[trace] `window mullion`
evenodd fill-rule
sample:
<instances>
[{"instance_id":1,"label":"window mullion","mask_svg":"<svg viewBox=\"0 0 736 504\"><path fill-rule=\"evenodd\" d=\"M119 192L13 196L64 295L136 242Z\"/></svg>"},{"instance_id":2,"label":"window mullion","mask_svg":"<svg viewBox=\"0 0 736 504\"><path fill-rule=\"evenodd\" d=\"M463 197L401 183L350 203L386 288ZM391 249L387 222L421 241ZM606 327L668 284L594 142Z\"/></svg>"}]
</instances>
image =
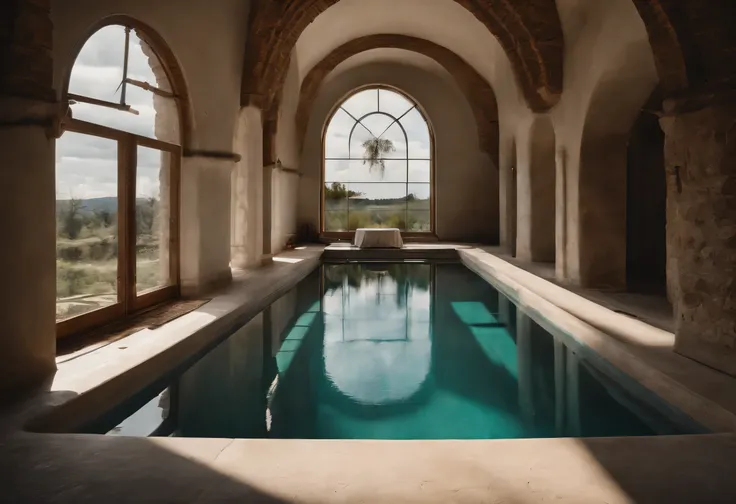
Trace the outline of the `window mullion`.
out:
<instances>
[{"instance_id":1,"label":"window mullion","mask_svg":"<svg viewBox=\"0 0 736 504\"><path fill-rule=\"evenodd\" d=\"M120 154L118 171L119 181L119 200L118 217L119 255L118 259L119 269L119 300L124 304L126 314L133 311L136 294L135 284L136 274L135 264L136 208L135 202L136 188L137 144L134 136L128 134L120 142Z\"/></svg>"}]
</instances>

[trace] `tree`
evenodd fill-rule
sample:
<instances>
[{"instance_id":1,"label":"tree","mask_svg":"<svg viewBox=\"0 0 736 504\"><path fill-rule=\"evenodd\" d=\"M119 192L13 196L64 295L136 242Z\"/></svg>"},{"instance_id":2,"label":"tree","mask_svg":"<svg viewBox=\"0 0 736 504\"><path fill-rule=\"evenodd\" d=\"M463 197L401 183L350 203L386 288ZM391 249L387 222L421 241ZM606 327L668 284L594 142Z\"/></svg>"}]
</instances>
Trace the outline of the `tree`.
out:
<instances>
[{"instance_id":1,"label":"tree","mask_svg":"<svg viewBox=\"0 0 736 504\"><path fill-rule=\"evenodd\" d=\"M380 175L382 179L385 172L385 161L383 157L385 155L396 150L391 140L374 137L373 138L365 141L362 145L365 150L363 158L363 164L369 163L369 171L373 171L374 167L377 166L380 168Z\"/></svg>"},{"instance_id":2,"label":"tree","mask_svg":"<svg viewBox=\"0 0 736 504\"><path fill-rule=\"evenodd\" d=\"M63 235L73 240L78 238L84 224L81 214L81 210L85 208L81 199L71 197L68 201L65 209L61 211L61 230Z\"/></svg>"},{"instance_id":3,"label":"tree","mask_svg":"<svg viewBox=\"0 0 736 504\"><path fill-rule=\"evenodd\" d=\"M334 182L329 186L325 188L325 200L342 200L362 195L362 193L354 191L347 189L346 185L340 183Z\"/></svg>"}]
</instances>

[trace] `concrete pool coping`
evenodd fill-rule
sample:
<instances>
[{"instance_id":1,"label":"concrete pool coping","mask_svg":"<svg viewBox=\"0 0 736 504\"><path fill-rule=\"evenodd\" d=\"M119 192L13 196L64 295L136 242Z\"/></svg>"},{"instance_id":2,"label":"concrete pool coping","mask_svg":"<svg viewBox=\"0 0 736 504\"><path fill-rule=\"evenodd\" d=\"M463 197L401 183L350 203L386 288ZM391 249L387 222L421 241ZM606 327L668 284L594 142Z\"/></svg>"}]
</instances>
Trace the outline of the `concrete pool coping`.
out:
<instances>
[{"instance_id":1,"label":"concrete pool coping","mask_svg":"<svg viewBox=\"0 0 736 504\"><path fill-rule=\"evenodd\" d=\"M736 436L730 434L594 439L542 439L474 441L361 441L173 439L116 438L96 435L40 434L19 431L20 422L47 412L46 424L60 430L79 421L78 414L104 411L146 381L225 338L229 327L255 315L319 265L322 248L315 247L283 255L284 262L236 280L232 288L214 299L207 310L180 318L165 327L170 336L153 338L145 331L61 365L51 389L30 401L0 435L2 489L11 502L97 502L103 499L115 502L272 502L539 502L554 499L564 502L736 502L736 482L730 469L736 457ZM569 330L583 329L604 341L586 340L610 348L612 339L523 285L525 277L489 258L483 251L466 247L457 252L466 264L479 263L503 276L504 284L519 293L516 298L551 320L564 317ZM713 430L734 430L728 415L720 412L707 421ZM653 369L654 388L668 384L661 370ZM687 413L704 418L696 396ZM714 414L708 404L704 415ZM624 351L619 358L632 360Z\"/></svg>"}]
</instances>

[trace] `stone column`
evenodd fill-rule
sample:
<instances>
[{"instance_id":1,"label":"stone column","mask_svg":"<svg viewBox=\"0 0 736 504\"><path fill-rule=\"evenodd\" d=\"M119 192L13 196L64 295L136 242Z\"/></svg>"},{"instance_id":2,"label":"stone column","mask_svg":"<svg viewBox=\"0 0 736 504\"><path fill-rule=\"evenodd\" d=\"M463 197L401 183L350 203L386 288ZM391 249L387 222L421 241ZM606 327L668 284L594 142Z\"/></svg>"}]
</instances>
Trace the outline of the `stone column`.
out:
<instances>
[{"instance_id":1,"label":"stone column","mask_svg":"<svg viewBox=\"0 0 736 504\"><path fill-rule=\"evenodd\" d=\"M230 211L231 177L236 161L232 155L201 151L196 153L187 153L182 161L181 180L181 280L182 294L190 298L226 285L232 278L230 266Z\"/></svg>"},{"instance_id":2,"label":"stone column","mask_svg":"<svg viewBox=\"0 0 736 504\"><path fill-rule=\"evenodd\" d=\"M4 0L0 5L0 133L0 223L2 230L2 245L0 249L0 263L3 269L0 287L0 402L38 385L53 374L55 367L55 253L56 245L54 143L60 110L52 88L52 30L48 0Z\"/></svg>"},{"instance_id":3,"label":"stone column","mask_svg":"<svg viewBox=\"0 0 736 504\"><path fill-rule=\"evenodd\" d=\"M665 158L667 174L668 221L667 226L667 270L669 289L675 312L677 352L731 375L736 375L736 101L732 95L729 100L702 102L665 102L665 117L660 121L665 133Z\"/></svg>"},{"instance_id":4,"label":"stone column","mask_svg":"<svg viewBox=\"0 0 736 504\"><path fill-rule=\"evenodd\" d=\"M232 250L232 263L234 267L244 269L260 266L264 248L263 241L263 188L263 135L262 112L255 106L248 106L241 109L238 121L236 136L236 148L242 157L233 174L233 220L231 246Z\"/></svg>"}]
</instances>

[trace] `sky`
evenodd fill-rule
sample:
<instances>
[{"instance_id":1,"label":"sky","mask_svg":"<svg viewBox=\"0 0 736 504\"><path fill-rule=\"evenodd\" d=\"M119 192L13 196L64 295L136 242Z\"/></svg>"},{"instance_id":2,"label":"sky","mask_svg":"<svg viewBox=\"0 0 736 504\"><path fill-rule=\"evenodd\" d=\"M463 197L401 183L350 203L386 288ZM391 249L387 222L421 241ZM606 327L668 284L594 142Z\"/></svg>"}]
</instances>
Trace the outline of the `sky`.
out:
<instances>
[{"instance_id":1,"label":"sky","mask_svg":"<svg viewBox=\"0 0 736 504\"><path fill-rule=\"evenodd\" d=\"M348 183L351 189L371 198L397 198L412 193L419 197L429 197L430 163L431 142L428 126L422 115L414 105L400 94L386 89L371 89L356 93L346 100L330 121L325 138L325 181ZM117 141L67 131L56 143L57 199L111 197L117 196ZM95 33L83 47L73 67L69 88L70 93L119 103L123 69L125 38L123 26L108 26ZM71 105L74 118L153 138L155 115L152 93L128 84L125 100L138 114L82 103ZM160 153L154 150L139 147L136 185L138 197L154 197L159 191ZM397 150L386 156L386 170L382 177L376 169L372 173L362 161L363 152L362 143L373 136L390 139ZM156 82L138 38L132 31L129 55L128 76L169 90L168 83ZM350 144L348 139L356 118L363 118L357 126ZM406 132L405 138L399 122Z\"/></svg>"},{"instance_id":2,"label":"sky","mask_svg":"<svg viewBox=\"0 0 736 504\"><path fill-rule=\"evenodd\" d=\"M406 195L408 181L408 192L422 198L429 198L431 140L427 123L417 108L401 94L385 89L369 89L357 93L348 98L336 112L328 124L325 136L325 183L336 182L347 183L349 189L360 193L369 198L398 198ZM374 137L391 140L396 150L385 155L385 170L383 177L375 167L372 172L368 165L363 163L363 142ZM356 119L361 119L357 126ZM350 135L355 125L351 140Z\"/></svg>"},{"instance_id":3,"label":"sky","mask_svg":"<svg viewBox=\"0 0 736 504\"><path fill-rule=\"evenodd\" d=\"M57 199L111 197L117 196L117 142L108 139L66 131L56 143L56 165ZM108 26L95 33L84 46L73 68L69 88L70 93L119 103L123 68L125 37L123 26ZM104 107L80 103L72 105L72 113L75 118L146 136L153 137L155 113L152 94L135 86L127 85L126 103L139 112L139 115ZM138 147L137 192L138 197L158 196L159 184L160 153L153 149ZM148 63L148 58L143 54L138 37L132 31L129 58L128 74L130 78L146 82L167 90L167 83L157 83Z\"/></svg>"}]
</instances>

